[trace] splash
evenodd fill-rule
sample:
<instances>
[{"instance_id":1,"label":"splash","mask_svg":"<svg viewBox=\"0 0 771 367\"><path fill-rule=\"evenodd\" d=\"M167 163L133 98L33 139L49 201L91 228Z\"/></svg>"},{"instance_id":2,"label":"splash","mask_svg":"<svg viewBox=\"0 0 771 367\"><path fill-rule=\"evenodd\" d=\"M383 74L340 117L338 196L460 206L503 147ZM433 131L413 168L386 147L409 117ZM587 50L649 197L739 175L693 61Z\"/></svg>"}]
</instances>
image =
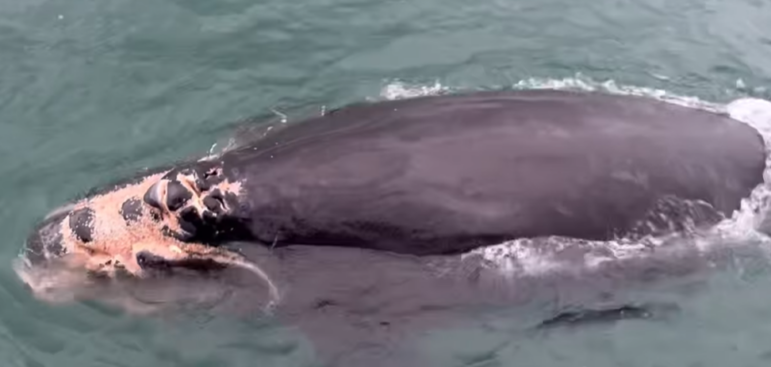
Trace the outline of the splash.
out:
<instances>
[{"instance_id":1,"label":"splash","mask_svg":"<svg viewBox=\"0 0 771 367\"><path fill-rule=\"evenodd\" d=\"M723 110L733 118L745 123L756 129L763 137L766 148L766 168L764 172L764 182L752 192L751 196L742 202L742 208L733 216L732 221L724 224L723 230L750 232L766 219L764 214L768 212L771 196L771 102L765 100L753 98L741 98L727 104Z\"/></svg>"},{"instance_id":2,"label":"splash","mask_svg":"<svg viewBox=\"0 0 771 367\"><path fill-rule=\"evenodd\" d=\"M462 257L471 261L482 261L485 266L494 268L507 275L537 276L558 271L588 270L595 269L609 262L616 262L648 256L672 256L674 252L703 254L725 243L738 243L761 240L765 242L769 238L757 230L764 220L763 213L768 213L771 205L771 102L752 98L743 98L724 105L703 100L697 97L679 95L660 89L619 84L613 80L596 81L578 74L574 77L559 79L528 78L514 83L510 88L520 90L548 89L604 92L612 94L645 97L677 105L728 115L755 128L763 137L767 153L764 183L755 188L749 197L742 201L740 209L708 231L697 233L691 231L662 237L622 238L610 241L590 241L559 237L552 237L521 239L469 252ZM380 99L392 100L444 94L452 92L480 91L485 88L453 88L437 82L432 85L412 85L399 81L394 81L383 87L379 95ZM577 262L577 258L583 259L583 264Z\"/></svg>"},{"instance_id":3,"label":"splash","mask_svg":"<svg viewBox=\"0 0 771 367\"><path fill-rule=\"evenodd\" d=\"M621 85L613 80L598 81L585 77L579 73L574 77L559 79L533 78L524 79L512 84L510 88L518 90L529 90L548 89L586 91L597 91L615 94L646 97L688 107L697 108L714 112L724 112L724 106L702 100L696 97L676 95L665 90L645 87ZM437 81L432 85L428 86L416 84L410 84L397 80L386 85L382 88L377 99L395 100L425 96L438 95L455 92L463 92L489 90L488 88L455 88L444 85Z\"/></svg>"},{"instance_id":4,"label":"splash","mask_svg":"<svg viewBox=\"0 0 771 367\"><path fill-rule=\"evenodd\" d=\"M585 77L579 73L575 77L560 79L547 79L531 78L519 81L512 86L515 89L552 89L586 91L596 91L621 95L635 96L651 98L678 105L705 110L713 112L723 112L723 108L718 104L705 101L697 97L677 95L662 89L635 86L621 85L611 79L601 82Z\"/></svg>"},{"instance_id":5,"label":"splash","mask_svg":"<svg viewBox=\"0 0 771 367\"><path fill-rule=\"evenodd\" d=\"M448 92L451 92L452 90L438 82L431 86L419 85L409 85L400 81L396 81L385 86L381 91L380 96L388 100L392 100L418 97L432 95L437 95Z\"/></svg>"}]
</instances>

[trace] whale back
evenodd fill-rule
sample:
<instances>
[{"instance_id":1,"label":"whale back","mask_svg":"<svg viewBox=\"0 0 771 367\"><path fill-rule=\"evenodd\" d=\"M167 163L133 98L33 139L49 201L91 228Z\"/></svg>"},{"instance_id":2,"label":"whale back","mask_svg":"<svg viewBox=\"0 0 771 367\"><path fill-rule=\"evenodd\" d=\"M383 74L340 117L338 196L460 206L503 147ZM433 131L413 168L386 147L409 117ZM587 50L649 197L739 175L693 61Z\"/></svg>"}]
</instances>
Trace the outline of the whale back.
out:
<instances>
[{"instance_id":1,"label":"whale back","mask_svg":"<svg viewBox=\"0 0 771 367\"><path fill-rule=\"evenodd\" d=\"M765 152L761 136L751 127L722 115L640 97L558 91L508 91L420 98L351 106L283 129L252 144L227 153L221 157L226 176L245 183L246 202L240 215L248 218L255 238L268 242L356 246L419 254L452 253L516 238L558 235L586 239L607 239L627 235L662 208L699 207L710 222L730 214L762 179Z\"/></svg>"}]
</instances>

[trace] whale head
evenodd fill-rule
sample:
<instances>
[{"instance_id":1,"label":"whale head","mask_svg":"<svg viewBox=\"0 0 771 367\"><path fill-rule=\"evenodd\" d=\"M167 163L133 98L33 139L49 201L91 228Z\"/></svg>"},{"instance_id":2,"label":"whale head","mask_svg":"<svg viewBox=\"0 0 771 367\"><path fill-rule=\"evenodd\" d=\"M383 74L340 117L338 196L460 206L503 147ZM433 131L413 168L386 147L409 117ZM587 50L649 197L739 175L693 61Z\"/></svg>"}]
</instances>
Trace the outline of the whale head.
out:
<instances>
[{"instance_id":1,"label":"whale head","mask_svg":"<svg viewBox=\"0 0 771 367\"><path fill-rule=\"evenodd\" d=\"M145 279L177 271L206 273L230 266L245 268L257 274L271 285L271 293L277 293L267 276L257 266L221 245L227 241L244 239L243 230L244 223L229 215L238 204L239 185L226 180L216 162L199 162L144 174L94 191L81 199L57 209L47 215L33 228L26 241L17 272L35 293L47 292L48 284L64 281L81 283L124 278ZM36 275L45 274L43 285Z\"/></svg>"}]
</instances>

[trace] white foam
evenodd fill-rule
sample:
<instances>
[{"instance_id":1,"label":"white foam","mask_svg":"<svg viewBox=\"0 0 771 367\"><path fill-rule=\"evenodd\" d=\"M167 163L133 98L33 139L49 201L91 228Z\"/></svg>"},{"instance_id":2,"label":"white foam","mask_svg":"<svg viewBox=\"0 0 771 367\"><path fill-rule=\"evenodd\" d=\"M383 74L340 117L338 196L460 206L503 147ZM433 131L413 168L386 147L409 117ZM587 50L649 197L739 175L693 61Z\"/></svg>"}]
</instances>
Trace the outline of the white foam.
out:
<instances>
[{"instance_id":1,"label":"white foam","mask_svg":"<svg viewBox=\"0 0 771 367\"><path fill-rule=\"evenodd\" d=\"M560 79L530 78L521 80L513 84L511 88L521 90L544 89L591 91L599 91L616 94L626 95L643 96L689 107L698 108L714 112L724 112L724 107L718 104L705 101L697 97L677 95L662 89L644 87L621 85L611 79L604 81L596 81L579 73L574 77ZM484 90L487 88L455 88L444 85L438 81L431 85L410 84L396 80L382 87L379 94L379 98L392 100L444 94L450 92L478 90Z\"/></svg>"},{"instance_id":2,"label":"white foam","mask_svg":"<svg viewBox=\"0 0 771 367\"><path fill-rule=\"evenodd\" d=\"M751 196L742 202L741 209L735 213L730 220L722 224L721 230L736 233L743 233L747 235L756 234L755 228L765 219L765 214L769 212L769 200L771 200L771 102L765 100L753 98L741 98L727 104L724 109L732 118L745 123L756 129L764 139L766 150L766 168L764 172L764 183L760 185L752 192Z\"/></svg>"},{"instance_id":3,"label":"white foam","mask_svg":"<svg viewBox=\"0 0 771 367\"><path fill-rule=\"evenodd\" d=\"M697 97L677 95L662 89L621 85L612 80L600 82L579 75L573 78L555 79L528 78L513 84L512 89L547 89L597 91L615 94L647 97L670 103L717 113L727 113L733 118L748 124L760 132L766 144L767 158L763 184L759 185L742 204L740 209L709 232L694 236L671 236L663 238L648 237L641 240L618 239L613 241L587 241L556 237L515 240L498 245L472 251L463 257L470 258L482 258L485 264L506 274L515 272L524 275L537 275L557 271L569 271L577 266L575 256L583 256L583 265L578 265L585 270L595 268L608 261L617 261L651 255L661 250L671 250L704 252L723 243L768 238L755 230L757 226L763 219L761 213L769 212L767 201L771 202L771 110L771 102L765 100L744 98L725 105L705 101ZM430 86L410 85L397 80L383 87L379 97L389 100L441 94L461 90L436 83ZM562 254L571 250L579 252L568 260Z\"/></svg>"},{"instance_id":4,"label":"white foam","mask_svg":"<svg viewBox=\"0 0 771 367\"><path fill-rule=\"evenodd\" d=\"M441 94L450 91L450 89L437 82L429 86L416 84L412 85L407 84L400 81L395 81L388 84L381 89L380 96L382 98L390 100L402 99Z\"/></svg>"}]
</instances>

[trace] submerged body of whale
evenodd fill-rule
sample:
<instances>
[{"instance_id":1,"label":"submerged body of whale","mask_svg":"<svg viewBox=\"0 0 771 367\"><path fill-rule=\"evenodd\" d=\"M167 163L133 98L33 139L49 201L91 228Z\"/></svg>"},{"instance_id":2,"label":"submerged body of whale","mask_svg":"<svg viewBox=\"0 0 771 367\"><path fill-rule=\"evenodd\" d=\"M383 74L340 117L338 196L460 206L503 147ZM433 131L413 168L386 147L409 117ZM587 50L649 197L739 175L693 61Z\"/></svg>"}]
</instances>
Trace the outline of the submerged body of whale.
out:
<instances>
[{"instance_id":1,"label":"submerged body of whale","mask_svg":"<svg viewBox=\"0 0 771 367\"><path fill-rule=\"evenodd\" d=\"M731 214L763 179L766 147L756 130L727 116L639 97L563 91L503 91L439 96L354 105L286 126L217 156L150 170L140 177L98 190L82 200L50 215L29 238L26 255L30 267L41 267L51 260L77 254L90 271L120 268L135 274L178 267L208 270L210 263L200 261L206 248L224 248L231 242L250 243L244 252L271 248L266 258L246 256L256 264L271 263L264 271L292 290L277 308L289 320L309 327L332 350L359 337L379 340L408 324L418 327L454 303L460 307L523 300L524 294L493 294L496 287L480 286L479 279L491 276L477 264L470 272L460 254L516 239L558 236L580 240L604 240L676 232L692 225L706 227ZM623 306L608 312L645 314L644 310ZM669 262L670 269L691 269L693 262ZM550 325L575 318L573 314L546 322ZM608 318L608 313L598 312L587 317Z\"/></svg>"}]
</instances>

